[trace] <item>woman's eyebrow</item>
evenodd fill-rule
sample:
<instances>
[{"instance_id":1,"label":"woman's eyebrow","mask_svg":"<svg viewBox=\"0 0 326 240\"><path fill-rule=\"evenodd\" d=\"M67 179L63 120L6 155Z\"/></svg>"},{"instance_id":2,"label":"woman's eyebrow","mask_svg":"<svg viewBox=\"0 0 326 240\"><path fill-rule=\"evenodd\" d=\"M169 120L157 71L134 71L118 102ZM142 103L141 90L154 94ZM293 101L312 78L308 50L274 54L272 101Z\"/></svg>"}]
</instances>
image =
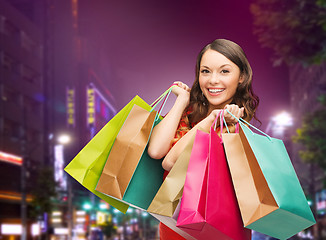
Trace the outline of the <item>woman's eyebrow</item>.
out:
<instances>
[{"instance_id":1,"label":"woman's eyebrow","mask_svg":"<svg viewBox=\"0 0 326 240\"><path fill-rule=\"evenodd\" d=\"M224 67L228 66L232 68L232 65L225 63L227 64L224 64L218 67L219 69ZM205 68L210 69L210 67L203 65L199 66L202 68Z\"/></svg>"},{"instance_id":2,"label":"woman's eyebrow","mask_svg":"<svg viewBox=\"0 0 326 240\"><path fill-rule=\"evenodd\" d=\"M210 68L208 66L203 65L200 67L206 68Z\"/></svg>"},{"instance_id":3,"label":"woman's eyebrow","mask_svg":"<svg viewBox=\"0 0 326 240\"><path fill-rule=\"evenodd\" d=\"M226 66L228 66L233 67L229 64L224 64L219 67L222 68Z\"/></svg>"}]
</instances>

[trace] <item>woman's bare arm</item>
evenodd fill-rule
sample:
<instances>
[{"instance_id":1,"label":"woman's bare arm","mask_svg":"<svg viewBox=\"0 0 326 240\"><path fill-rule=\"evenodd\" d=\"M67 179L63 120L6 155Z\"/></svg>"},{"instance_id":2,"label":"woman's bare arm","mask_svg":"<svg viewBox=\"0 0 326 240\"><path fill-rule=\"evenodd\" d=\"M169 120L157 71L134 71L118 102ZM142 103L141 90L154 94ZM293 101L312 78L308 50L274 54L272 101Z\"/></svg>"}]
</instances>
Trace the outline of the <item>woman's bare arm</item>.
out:
<instances>
[{"instance_id":1,"label":"woman's bare arm","mask_svg":"<svg viewBox=\"0 0 326 240\"><path fill-rule=\"evenodd\" d=\"M173 86L172 91L177 97L177 98L173 106L169 112L158 125L154 128L149 141L148 150L148 155L155 159L159 159L163 157L167 154L171 147L171 143L174 137L181 118L183 113L185 109L189 103L189 92L190 90L188 86L180 82L175 82L179 85Z\"/></svg>"},{"instance_id":2,"label":"woman's bare arm","mask_svg":"<svg viewBox=\"0 0 326 240\"><path fill-rule=\"evenodd\" d=\"M222 109L217 109L212 111L209 115L195 126L176 143L167 154L162 163L163 168L169 172L180 155L181 153L189 142L191 138L196 132L198 128L199 128L204 131L209 132L211 127L214 122L214 121L218 116L221 110ZM243 116L244 114L244 108L240 108L236 105L231 104L233 105L227 105L226 107L232 114L238 118ZM236 119L231 116L231 115L224 112L224 116L227 123L235 123ZM219 126L219 121L217 121L217 126Z\"/></svg>"},{"instance_id":3,"label":"woman's bare arm","mask_svg":"<svg viewBox=\"0 0 326 240\"><path fill-rule=\"evenodd\" d=\"M183 150L189 142L192 137L196 132L198 128L199 128L204 131L209 132L210 128L214 121L218 113L217 111L213 111L209 116L204 119L195 126L180 139L168 152L162 163L162 167L169 172L180 155Z\"/></svg>"}]
</instances>

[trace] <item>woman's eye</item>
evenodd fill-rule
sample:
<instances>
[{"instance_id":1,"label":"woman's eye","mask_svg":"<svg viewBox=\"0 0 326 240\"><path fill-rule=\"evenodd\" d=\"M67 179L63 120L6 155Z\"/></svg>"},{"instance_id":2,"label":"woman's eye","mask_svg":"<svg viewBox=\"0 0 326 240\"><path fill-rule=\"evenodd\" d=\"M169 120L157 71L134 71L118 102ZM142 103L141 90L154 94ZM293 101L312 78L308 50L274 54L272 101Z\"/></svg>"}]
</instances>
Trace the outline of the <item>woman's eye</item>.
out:
<instances>
[{"instance_id":1,"label":"woman's eye","mask_svg":"<svg viewBox=\"0 0 326 240\"><path fill-rule=\"evenodd\" d=\"M222 70L221 73L225 73L223 74L228 73L229 73L229 70Z\"/></svg>"},{"instance_id":2,"label":"woman's eye","mask_svg":"<svg viewBox=\"0 0 326 240\"><path fill-rule=\"evenodd\" d=\"M201 73L209 73L209 70L205 69L201 70Z\"/></svg>"}]
</instances>

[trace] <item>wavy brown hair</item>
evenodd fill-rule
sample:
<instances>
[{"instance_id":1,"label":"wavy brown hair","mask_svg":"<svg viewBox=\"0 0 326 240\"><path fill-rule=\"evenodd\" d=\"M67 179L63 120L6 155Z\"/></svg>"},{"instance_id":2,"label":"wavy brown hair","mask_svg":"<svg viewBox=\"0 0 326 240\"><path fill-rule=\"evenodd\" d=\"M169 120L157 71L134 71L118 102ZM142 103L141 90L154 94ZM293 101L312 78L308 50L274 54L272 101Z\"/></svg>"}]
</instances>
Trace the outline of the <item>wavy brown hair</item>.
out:
<instances>
[{"instance_id":1,"label":"wavy brown hair","mask_svg":"<svg viewBox=\"0 0 326 240\"><path fill-rule=\"evenodd\" d=\"M223 39L217 39L203 48L200 52L197 57L196 66L196 71L195 80L191 89L190 96L190 102L183 115L185 121L189 127L189 129L195 124L203 119L207 116L209 104L207 99L202 93L199 83L200 65L202 57L205 52L210 49L219 52L238 66L240 70L240 76L243 77L243 82L238 85L237 89L231 104L235 104L245 109L243 118L248 121L254 118L259 121L255 114L257 108L259 104L259 98L254 93L252 89L252 70L250 65L244 52L241 47L237 44L231 41ZM187 115L186 113L190 110L192 112Z\"/></svg>"}]
</instances>

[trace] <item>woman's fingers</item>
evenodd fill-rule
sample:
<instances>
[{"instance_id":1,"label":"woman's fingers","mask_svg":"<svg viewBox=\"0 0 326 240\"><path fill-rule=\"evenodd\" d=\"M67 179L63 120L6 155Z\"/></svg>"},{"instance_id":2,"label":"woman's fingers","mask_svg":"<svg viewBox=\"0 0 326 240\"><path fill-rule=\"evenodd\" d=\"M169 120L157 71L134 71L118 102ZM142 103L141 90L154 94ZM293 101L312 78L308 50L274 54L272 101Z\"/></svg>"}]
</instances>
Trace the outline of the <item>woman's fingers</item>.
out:
<instances>
[{"instance_id":1,"label":"woman's fingers","mask_svg":"<svg viewBox=\"0 0 326 240\"><path fill-rule=\"evenodd\" d=\"M187 84L184 83L179 81L177 81L173 83L175 84L179 87L187 91L190 91L190 89Z\"/></svg>"},{"instance_id":2,"label":"woman's fingers","mask_svg":"<svg viewBox=\"0 0 326 240\"><path fill-rule=\"evenodd\" d=\"M244 107L242 107L241 109L240 107L241 113L240 117L242 117L240 118L244 117Z\"/></svg>"},{"instance_id":3,"label":"woman's fingers","mask_svg":"<svg viewBox=\"0 0 326 240\"><path fill-rule=\"evenodd\" d=\"M226 121L227 122L229 122L233 123L237 122L239 118L244 116L244 107L240 108L238 105L232 104L230 105L226 105L225 109L227 110L229 110L224 112L224 117Z\"/></svg>"},{"instance_id":4,"label":"woman's fingers","mask_svg":"<svg viewBox=\"0 0 326 240\"><path fill-rule=\"evenodd\" d=\"M189 89L188 85L184 84L183 82L177 81L172 84L176 85L172 88L172 92L176 94L177 96L183 91L190 92L190 87Z\"/></svg>"}]
</instances>

